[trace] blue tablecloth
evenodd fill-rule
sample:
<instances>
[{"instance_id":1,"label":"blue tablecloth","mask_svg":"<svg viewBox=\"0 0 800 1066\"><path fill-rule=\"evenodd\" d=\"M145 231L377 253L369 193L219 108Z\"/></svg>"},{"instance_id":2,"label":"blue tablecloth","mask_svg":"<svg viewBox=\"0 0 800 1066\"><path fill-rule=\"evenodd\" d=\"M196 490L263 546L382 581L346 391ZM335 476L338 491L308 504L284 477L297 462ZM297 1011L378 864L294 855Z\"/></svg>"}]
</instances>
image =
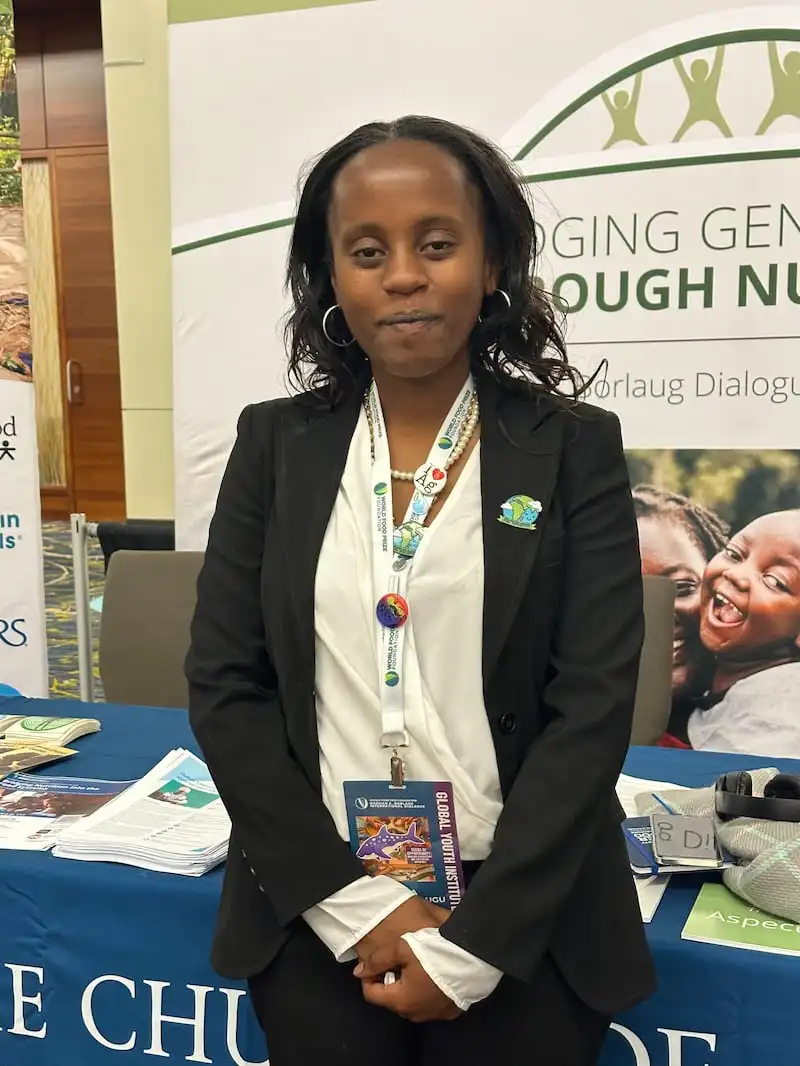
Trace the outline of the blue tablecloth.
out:
<instances>
[{"instance_id":1,"label":"blue tablecloth","mask_svg":"<svg viewBox=\"0 0 800 1066\"><path fill-rule=\"evenodd\" d=\"M0 1066L150 1066L155 1061L246 1065L265 1061L263 1041L241 985L214 976L206 959L221 881L220 870L199 879L154 873L128 867L59 860L48 854L1 851L0 856ZM680 941L681 930L698 890L699 878L674 878L648 930L661 982L658 995L615 1022L601 1066L755 1066L772 1061L796 1062L799 1024L791 1020L800 997L800 959ZM127 780L143 774L172 747L197 749L182 711L9 700L2 704L3 713L86 714L102 718L103 732L77 741L81 753L58 768L60 774ZM633 749L625 769L636 776L703 786L723 771L775 763L768 760L654 749ZM800 771L800 766L782 762L782 768Z\"/></svg>"}]
</instances>

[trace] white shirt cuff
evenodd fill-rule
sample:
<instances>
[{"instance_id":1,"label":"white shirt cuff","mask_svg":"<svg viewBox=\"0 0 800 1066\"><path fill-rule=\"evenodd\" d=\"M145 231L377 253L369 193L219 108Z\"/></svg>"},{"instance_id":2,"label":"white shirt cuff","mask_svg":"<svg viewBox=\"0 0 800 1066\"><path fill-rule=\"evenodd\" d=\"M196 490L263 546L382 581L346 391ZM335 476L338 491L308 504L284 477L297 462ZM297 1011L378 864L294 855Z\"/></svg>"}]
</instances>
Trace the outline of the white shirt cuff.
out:
<instances>
[{"instance_id":1,"label":"white shirt cuff","mask_svg":"<svg viewBox=\"0 0 800 1066\"><path fill-rule=\"evenodd\" d=\"M501 971L473 955L457 945L441 937L439 929L427 928L403 936L420 964L437 987L462 1011L489 996L495 989L503 976Z\"/></svg>"},{"instance_id":2,"label":"white shirt cuff","mask_svg":"<svg viewBox=\"0 0 800 1066\"><path fill-rule=\"evenodd\" d=\"M413 891L387 876L364 876L340 890L305 912L303 916L308 925L330 950L338 962L348 962L356 959L355 945L369 933L390 914L414 895Z\"/></svg>"}]
</instances>

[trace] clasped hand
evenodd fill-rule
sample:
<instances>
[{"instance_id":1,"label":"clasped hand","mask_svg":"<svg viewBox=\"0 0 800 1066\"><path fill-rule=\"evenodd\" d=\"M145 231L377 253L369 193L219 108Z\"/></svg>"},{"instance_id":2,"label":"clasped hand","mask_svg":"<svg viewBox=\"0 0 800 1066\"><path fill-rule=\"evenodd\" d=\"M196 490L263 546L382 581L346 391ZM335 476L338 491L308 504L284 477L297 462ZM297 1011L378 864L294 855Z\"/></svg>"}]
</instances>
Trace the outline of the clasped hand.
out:
<instances>
[{"instance_id":1,"label":"clasped hand","mask_svg":"<svg viewBox=\"0 0 800 1066\"><path fill-rule=\"evenodd\" d=\"M450 912L415 896L399 907L380 923L356 946L359 961L354 974L361 980L364 998L374 1005L386 1008L413 1022L447 1021L458 1018L461 1012L430 978L402 936L426 928L439 928L450 916ZM395 981L391 984L384 984L385 973L395 973Z\"/></svg>"}]
</instances>

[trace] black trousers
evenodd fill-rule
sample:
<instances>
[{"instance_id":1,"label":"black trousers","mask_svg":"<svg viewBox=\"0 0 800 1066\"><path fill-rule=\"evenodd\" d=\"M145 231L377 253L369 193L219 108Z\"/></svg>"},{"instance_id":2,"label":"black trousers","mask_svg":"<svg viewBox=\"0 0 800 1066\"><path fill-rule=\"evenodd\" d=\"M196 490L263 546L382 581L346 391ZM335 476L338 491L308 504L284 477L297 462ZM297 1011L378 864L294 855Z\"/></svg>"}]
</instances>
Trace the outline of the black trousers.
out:
<instances>
[{"instance_id":1,"label":"black trousers","mask_svg":"<svg viewBox=\"0 0 800 1066\"><path fill-rule=\"evenodd\" d=\"M251 999L267 1040L271 1066L444 1066L595 1066L610 1022L586 1006L566 984L551 959L546 956L536 980L530 985L505 977L494 993L455 1021L416 1025L363 1001L360 983L353 975L354 964L338 964L312 931L303 923L268 969L250 981Z\"/></svg>"}]
</instances>

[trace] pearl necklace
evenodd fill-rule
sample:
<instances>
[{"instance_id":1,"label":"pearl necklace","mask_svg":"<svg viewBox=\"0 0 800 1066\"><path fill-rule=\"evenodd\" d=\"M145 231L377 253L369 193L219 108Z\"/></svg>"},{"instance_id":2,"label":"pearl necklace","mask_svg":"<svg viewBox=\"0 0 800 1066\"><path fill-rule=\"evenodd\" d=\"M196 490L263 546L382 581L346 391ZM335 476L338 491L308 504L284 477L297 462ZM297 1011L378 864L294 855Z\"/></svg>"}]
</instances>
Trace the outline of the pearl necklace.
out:
<instances>
[{"instance_id":1,"label":"pearl necklace","mask_svg":"<svg viewBox=\"0 0 800 1066\"><path fill-rule=\"evenodd\" d=\"M446 471L460 459L474 434L479 422L480 414L477 396L473 396L465 423L456 445L451 451L445 464ZM391 478L396 481L413 482L416 472L400 471L391 469ZM370 436L371 447L374 455L374 430L368 406L365 405Z\"/></svg>"}]
</instances>

